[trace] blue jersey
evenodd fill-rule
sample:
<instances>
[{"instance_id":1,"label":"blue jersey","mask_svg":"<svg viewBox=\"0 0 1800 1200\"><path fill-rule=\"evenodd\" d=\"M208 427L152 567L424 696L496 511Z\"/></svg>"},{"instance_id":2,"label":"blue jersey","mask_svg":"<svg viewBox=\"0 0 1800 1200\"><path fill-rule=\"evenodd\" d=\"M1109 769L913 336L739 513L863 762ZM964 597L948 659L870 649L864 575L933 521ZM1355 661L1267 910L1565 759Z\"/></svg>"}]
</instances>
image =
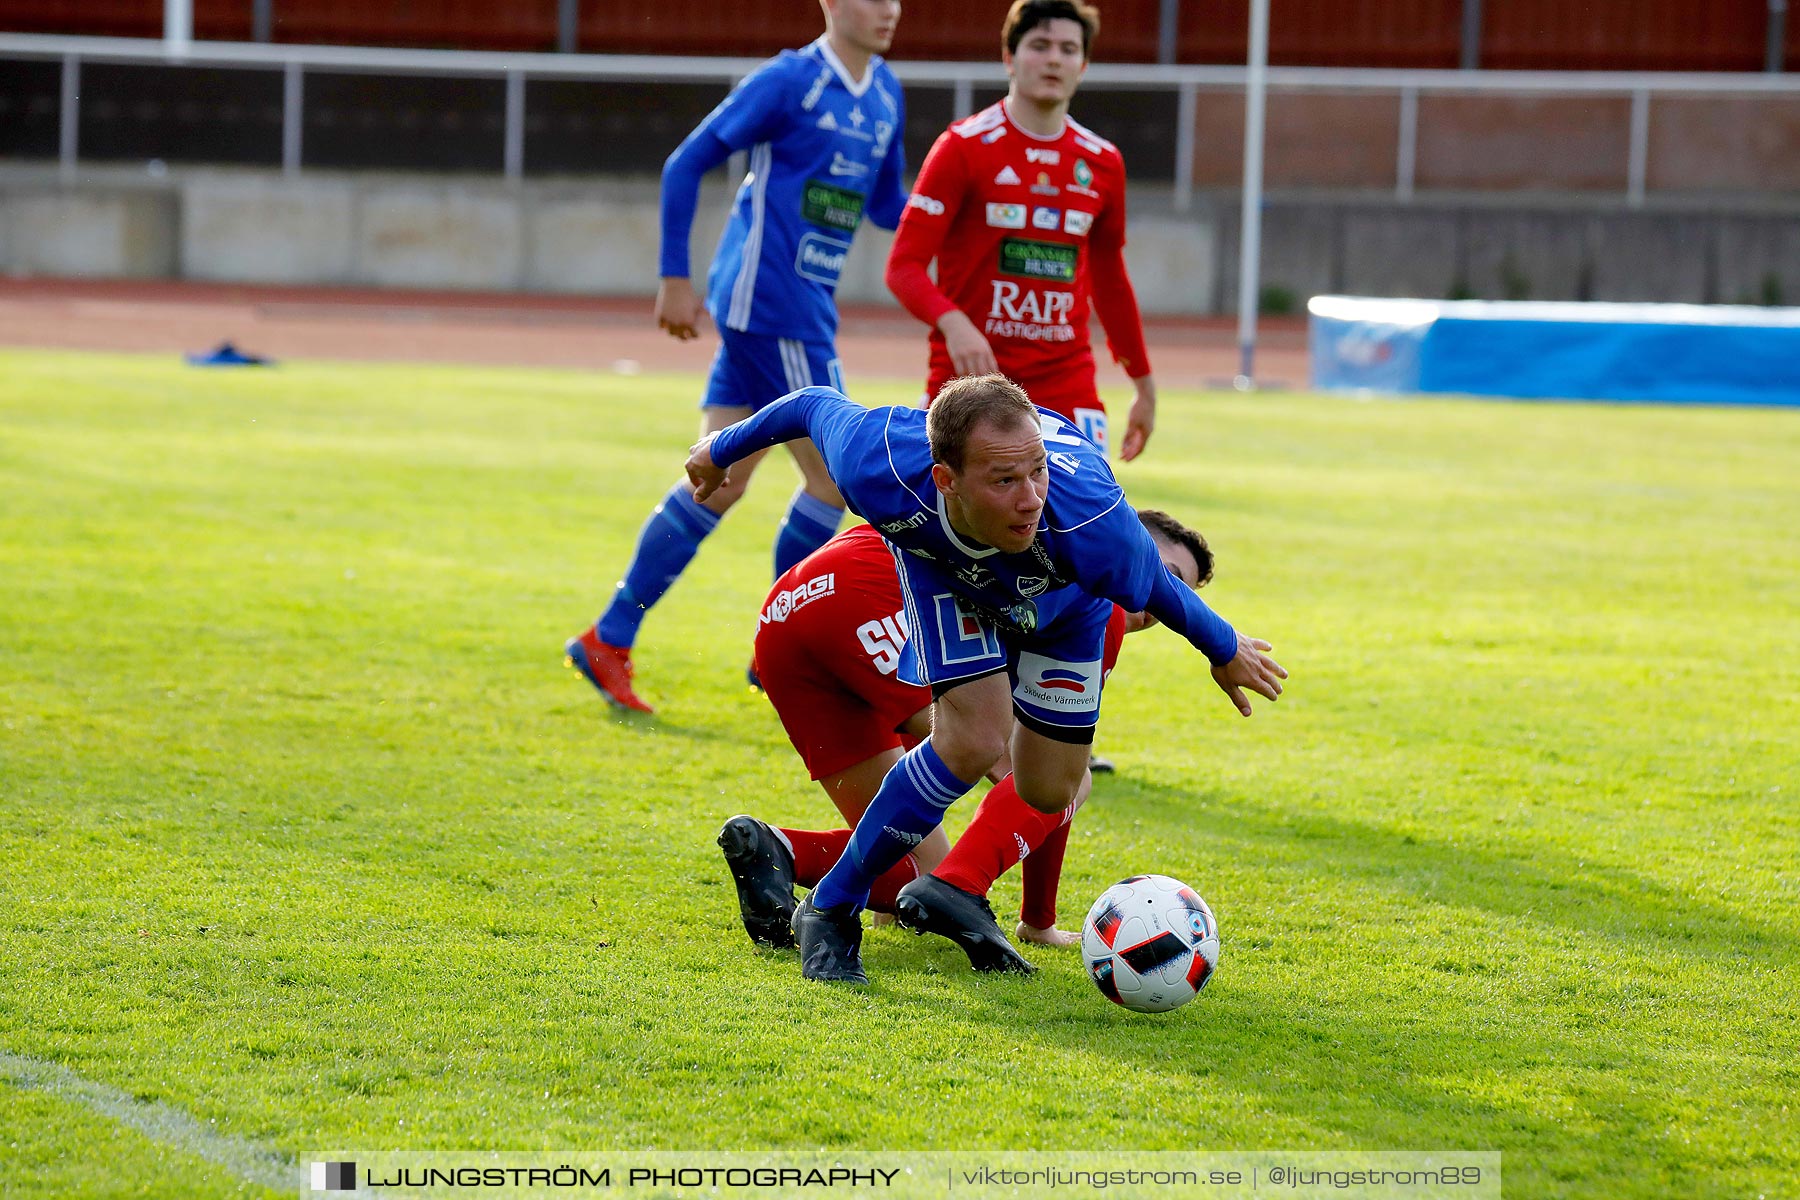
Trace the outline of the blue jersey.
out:
<instances>
[{"instance_id":1,"label":"blue jersey","mask_svg":"<svg viewBox=\"0 0 1800 1200\"><path fill-rule=\"evenodd\" d=\"M810 435L849 507L878 529L895 550L933 562L962 598L1001 630L1029 635L1050 629L1064 612L1086 608L1086 597L1101 597L1134 612L1148 609L1219 663L1230 660L1237 651L1236 633L1165 567L1156 545L1127 501L1103 453L1063 416L1037 409L1048 460L1049 489L1036 537L1028 552L1012 553L970 542L953 530L941 495L933 482L925 411L908 406L867 409L829 388L807 388L790 395L721 433L711 447L714 461L723 467L764 446Z\"/></svg>"},{"instance_id":2,"label":"blue jersey","mask_svg":"<svg viewBox=\"0 0 1800 1200\"><path fill-rule=\"evenodd\" d=\"M823 37L801 50L783 52L751 73L690 135L669 161L672 169L688 155L705 170L721 152L747 151L748 168L713 260L707 283L708 308L719 327L758 335L829 343L838 328L834 292L855 232L865 215L884 228L895 229L904 208L903 94L895 75L880 57L872 58L860 82L855 82ZM687 275L686 220L670 199L669 172L665 171L663 275ZM676 222L682 236L670 236Z\"/></svg>"}]
</instances>

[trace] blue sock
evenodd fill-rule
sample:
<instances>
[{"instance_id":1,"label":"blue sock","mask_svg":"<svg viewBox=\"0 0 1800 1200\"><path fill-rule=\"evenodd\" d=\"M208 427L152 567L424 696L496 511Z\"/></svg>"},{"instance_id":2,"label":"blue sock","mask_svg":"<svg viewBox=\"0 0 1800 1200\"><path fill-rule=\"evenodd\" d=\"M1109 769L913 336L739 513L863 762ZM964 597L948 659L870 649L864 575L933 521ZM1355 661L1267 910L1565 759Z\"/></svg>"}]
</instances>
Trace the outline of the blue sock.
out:
<instances>
[{"instance_id":1,"label":"blue sock","mask_svg":"<svg viewBox=\"0 0 1800 1200\"><path fill-rule=\"evenodd\" d=\"M902 757L888 773L853 833L844 854L823 878L811 896L814 908L828 908L851 902L859 909L866 904L873 881L910 851L940 823L947 807L974 786L954 776L927 739Z\"/></svg>"},{"instance_id":2,"label":"blue sock","mask_svg":"<svg viewBox=\"0 0 1800 1200\"><path fill-rule=\"evenodd\" d=\"M684 482L676 485L653 512L641 530L635 554L608 607L595 628L601 642L628 648L633 645L644 616L662 597L691 561L701 542L718 524L721 517L693 500L691 487Z\"/></svg>"},{"instance_id":3,"label":"blue sock","mask_svg":"<svg viewBox=\"0 0 1800 1200\"><path fill-rule=\"evenodd\" d=\"M831 539L835 534L844 515L844 511L812 496L801 489L795 493L780 526L774 549L774 574L778 577Z\"/></svg>"}]
</instances>

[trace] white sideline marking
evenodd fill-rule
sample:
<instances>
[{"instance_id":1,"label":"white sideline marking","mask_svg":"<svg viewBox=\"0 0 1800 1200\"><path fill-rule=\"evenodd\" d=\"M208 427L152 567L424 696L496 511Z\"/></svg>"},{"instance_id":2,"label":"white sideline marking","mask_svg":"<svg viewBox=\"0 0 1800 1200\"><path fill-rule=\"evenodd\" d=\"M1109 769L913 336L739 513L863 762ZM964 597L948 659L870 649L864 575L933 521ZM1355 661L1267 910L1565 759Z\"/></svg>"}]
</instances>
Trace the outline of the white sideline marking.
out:
<instances>
[{"instance_id":1,"label":"white sideline marking","mask_svg":"<svg viewBox=\"0 0 1800 1200\"><path fill-rule=\"evenodd\" d=\"M213 1163L252 1183L292 1194L306 1187L306 1175L295 1161L248 1140L214 1131L185 1112L162 1103L147 1103L111 1085L89 1080L61 1065L0 1051L0 1077L20 1087L42 1091L130 1127L148 1139Z\"/></svg>"}]
</instances>

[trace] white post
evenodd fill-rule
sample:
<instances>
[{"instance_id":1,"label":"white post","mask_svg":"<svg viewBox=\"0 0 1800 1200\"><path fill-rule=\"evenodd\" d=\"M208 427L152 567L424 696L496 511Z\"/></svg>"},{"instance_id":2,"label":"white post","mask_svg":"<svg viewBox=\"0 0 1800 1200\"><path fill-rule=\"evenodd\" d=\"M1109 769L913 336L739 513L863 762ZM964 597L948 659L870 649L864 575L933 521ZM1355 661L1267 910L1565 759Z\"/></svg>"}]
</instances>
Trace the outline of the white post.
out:
<instances>
[{"instance_id":1,"label":"white post","mask_svg":"<svg viewBox=\"0 0 1800 1200\"><path fill-rule=\"evenodd\" d=\"M1632 93L1628 158L1628 206L1641 207L1645 200L1649 127L1649 106L1650 98L1648 90L1640 88Z\"/></svg>"},{"instance_id":2,"label":"white post","mask_svg":"<svg viewBox=\"0 0 1800 1200\"><path fill-rule=\"evenodd\" d=\"M72 183L76 177L79 139L80 61L75 54L66 54L62 59L59 143L59 174L64 183Z\"/></svg>"},{"instance_id":3,"label":"white post","mask_svg":"<svg viewBox=\"0 0 1800 1200\"><path fill-rule=\"evenodd\" d=\"M1404 203L1413 200L1416 171L1418 96L1416 87L1406 86L1401 89L1399 101L1399 121L1396 175L1396 198Z\"/></svg>"},{"instance_id":4,"label":"white post","mask_svg":"<svg viewBox=\"0 0 1800 1200\"><path fill-rule=\"evenodd\" d=\"M1180 83L1178 97L1177 145L1175 149L1175 176L1173 202L1175 212L1185 214L1191 210L1195 167L1195 150L1198 85L1191 80Z\"/></svg>"},{"instance_id":5,"label":"white post","mask_svg":"<svg viewBox=\"0 0 1800 1200\"><path fill-rule=\"evenodd\" d=\"M1263 170L1264 116L1269 20L1269 0L1252 0L1249 43L1240 252L1239 321L1240 372L1235 382L1238 389L1247 390L1254 386L1254 360L1260 292L1260 255Z\"/></svg>"},{"instance_id":6,"label":"white post","mask_svg":"<svg viewBox=\"0 0 1800 1200\"><path fill-rule=\"evenodd\" d=\"M523 71L513 70L506 73L504 124L504 174L509 182L516 184L522 180L524 157L524 131L525 77Z\"/></svg>"},{"instance_id":7,"label":"white post","mask_svg":"<svg viewBox=\"0 0 1800 1200\"><path fill-rule=\"evenodd\" d=\"M960 120L969 115L972 109L972 79L966 75L958 75L954 83L953 96L953 119Z\"/></svg>"},{"instance_id":8,"label":"white post","mask_svg":"<svg viewBox=\"0 0 1800 1200\"><path fill-rule=\"evenodd\" d=\"M282 156L284 175L296 177L301 170L303 126L303 68L299 61L293 60L286 63L284 70Z\"/></svg>"},{"instance_id":9,"label":"white post","mask_svg":"<svg viewBox=\"0 0 1800 1200\"><path fill-rule=\"evenodd\" d=\"M177 58L184 57L191 48L193 37L193 0L164 0L164 50L168 57Z\"/></svg>"}]
</instances>

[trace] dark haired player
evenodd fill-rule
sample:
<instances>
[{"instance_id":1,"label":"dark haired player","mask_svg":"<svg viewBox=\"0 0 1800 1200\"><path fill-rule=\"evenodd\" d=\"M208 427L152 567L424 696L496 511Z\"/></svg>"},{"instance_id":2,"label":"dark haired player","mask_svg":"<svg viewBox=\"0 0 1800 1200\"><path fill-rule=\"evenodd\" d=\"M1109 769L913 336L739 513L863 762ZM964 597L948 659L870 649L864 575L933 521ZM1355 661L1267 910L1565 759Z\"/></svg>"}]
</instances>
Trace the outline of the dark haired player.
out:
<instances>
[{"instance_id":1,"label":"dark haired player","mask_svg":"<svg viewBox=\"0 0 1800 1200\"><path fill-rule=\"evenodd\" d=\"M1092 6L1070 0L1016 0L1002 25L1003 60L1011 80L1008 96L941 133L924 162L889 254L887 286L912 314L930 326L928 398L953 376L1000 372L1021 385L1035 404L1069 418L1104 450L1109 447L1106 410L1097 388L1088 324L1090 306L1100 316L1112 351L1136 389L1119 455L1128 462L1142 452L1154 427L1156 395L1136 298L1125 264L1126 173L1119 149L1068 116L1069 105L1088 64L1100 17ZM936 258L936 282L926 268Z\"/></svg>"}]
</instances>

